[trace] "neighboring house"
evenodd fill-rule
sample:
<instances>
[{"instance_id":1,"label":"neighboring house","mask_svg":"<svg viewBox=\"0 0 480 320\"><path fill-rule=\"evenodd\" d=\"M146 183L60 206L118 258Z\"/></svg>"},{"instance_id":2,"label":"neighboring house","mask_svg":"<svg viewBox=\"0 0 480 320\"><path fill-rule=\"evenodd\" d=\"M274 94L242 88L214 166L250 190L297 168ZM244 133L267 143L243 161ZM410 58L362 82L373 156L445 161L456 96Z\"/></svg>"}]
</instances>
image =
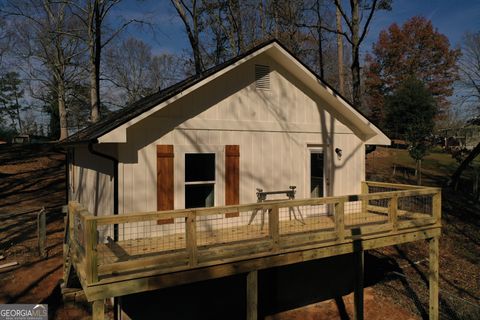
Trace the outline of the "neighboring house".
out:
<instances>
[{"instance_id":1,"label":"neighboring house","mask_svg":"<svg viewBox=\"0 0 480 320\"><path fill-rule=\"evenodd\" d=\"M466 149L471 150L480 142L480 126L477 124L467 124L466 126L459 128L453 128L440 130L438 134L444 137L444 148L459 146Z\"/></svg>"},{"instance_id":2,"label":"neighboring house","mask_svg":"<svg viewBox=\"0 0 480 320\"><path fill-rule=\"evenodd\" d=\"M388 145L391 141L371 122L276 41L270 41L251 50L236 58L143 99L64 140L69 147L69 200L76 200L95 215L104 215L257 202L256 187L267 191L287 189L296 185L296 198L331 196L361 193L361 181L365 180L365 144Z\"/></svg>"}]
</instances>

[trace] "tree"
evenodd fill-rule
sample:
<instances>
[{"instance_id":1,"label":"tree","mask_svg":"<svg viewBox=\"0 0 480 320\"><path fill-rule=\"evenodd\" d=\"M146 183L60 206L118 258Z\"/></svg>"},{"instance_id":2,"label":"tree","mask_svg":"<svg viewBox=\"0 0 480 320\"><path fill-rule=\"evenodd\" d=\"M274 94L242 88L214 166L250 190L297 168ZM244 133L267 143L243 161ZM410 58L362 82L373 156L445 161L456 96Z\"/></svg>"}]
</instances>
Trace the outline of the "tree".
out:
<instances>
[{"instance_id":1,"label":"tree","mask_svg":"<svg viewBox=\"0 0 480 320\"><path fill-rule=\"evenodd\" d=\"M122 102L129 104L145 96L153 93L173 83L176 78L177 70L174 57L168 54L162 54L155 57L151 51L151 47L142 41L134 38L129 38L108 50L105 61L105 72L108 79L118 88L122 91Z\"/></svg>"},{"instance_id":2,"label":"tree","mask_svg":"<svg viewBox=\"0 0 480 320\"><path fill-rule=\"evenodd\" d=\"M480 32L474 33L465 33L462 49L463 53L459 63L460 67L460 81L463 92L463 99L474 106L477 112L480 111ZM463 172L480 153L480 142L477 145L461 163L452 176L449 182L450 185L457 186L459 178Z\"/></svg>"},{"instance_id":3,"label":"tree","mask_svg":"<svg viewBox=\"0 0 480 320\"><path fill-rule=\"evenodd\" d=\"M362 104L361 79L360 69L360 47L368 31L369 26L376 11L379 10L391 10L391 0L373 0L369 1L353 0L350 1L350 15L348 16L340 0L334 0L335 4L347 27L347 32L343 32L337 29L328 28L327 30L338 34L342 34L351 47L351 61L352 87L353 103L357 108L361 108ZM367 17L362 24L362 18L365 12Z\"/></svg>"},{"instance_id":4,"label":"tree","mask_svg":"<svg viewBox=\"0 0 480 320\"><path fill-rule=\"evenodd\" d=\"M66 2L43 0L10 0L3 9L4 13L15 20L15 44L12 49L19 60L18 66L32 80L30 86L34 88L33 82L39 83L41 88L32 89L32 98L40 98L43 94L42 89L48 88L53 89L57 101L60 131L59 140L68 137L66 98L69 83L77 77L77 59L82 51L78 39L67 35L72 34L75 29L76 18L69 9Z\"/></svg>"},{"instance_id":5,"label":"tree","mask_svg":"<svg viewBox=\"0 0 480 320\"><path fill-rule=\"evenodd\" d=\"M422 81L412 77L410 77L401 83L391 96L387 97L386 103L388 131L392 133L394 137L405 137L409 145L409 153L412 158L416 160L417 166L417 183L421 185L421 161L428 151L428 137L432 134L434 126L434 117L437 111L436 102L428 88L424 85Z\"/></svg>"},{"instance_id":6,"label":"tree","mask_svg":"<svg viewBox=\"0 0 480 320\"><path fill-rule=\"evenodd\" d=\"M463 89L463 95L465 100L476 107L477 111L480 111L480 31L473 33L467 32L464 37L462 49L463 54L459 62L460 70L460 82Z\"/></svg>"},{"instance_id":7,"label":"tree","mask_svg":"<svg viewBox=\"0 0 480 320\"><path fill-rule=\"evenodd\" d=\"M126 28L134 22L141 23L141 21L134 19L130 19L122 23L108 33L106 31L106 26L108 18L113 8L119 4L122 0L84 0L80 1L74 0L69 0L69 4L72 10L81 23L82 29L80 33L71 34L71 36L81 38L85 43L88 49L88 67L90 87L90 121L94 123L98 121L101 116L100 73L102 65L102 51L108 44Z\"/></svg>"},{"instance_id":8,"label":"tree","mask_svg":"<svg viewBox=\"0 0 480 320\"><path fill-rule=\"evenodd\" d=\"M190 44L191 45L194 59L195 73L198 75L202 73L204 69L204 65L200 48L200 27L199 22L200 18L199 7L199 1L195 0L191 0L191 5L187 6L183 0L171 0L171 1L175 8L185 27Z\"/></svg>"},{"instance_id":9,"label":"tree","mask_svg":"<svg viewBox=\"0 0 480 320\"><path fill-rule=\"evenodd\" d=\"M11 120L12 127L15 127L15 124L17 124L20 133L23 133L22 122L20 111L24 109L20 103L20 99L23 97L24 91L21 86L22 82L19 78L19 74L15 72L8 72L0 78L0 115L3 114L7 115Z\"/></svg>"},{"instance_id":10,"label":"tree","mask_svg":"<svg viewBox=\"0 0 480 320\"><path fill-rule=\"evenodd\" d=\"M372 120L382 125L385 119L384 98L389 95L404 81L412 75L423 82L435 98L440 114L444 112L449 104L447 99L453 92L453 84L458 76L458 69L456 64L460 54L459 50L451 49L447 37L440 33L433 27L430 21L422 17L413 17L400 27L394 23L388 29L381 32L378 40L373 46L372 55L367 55L366 61L368 65L365 78L365 83Z\"/></svg>"}]
</instances>

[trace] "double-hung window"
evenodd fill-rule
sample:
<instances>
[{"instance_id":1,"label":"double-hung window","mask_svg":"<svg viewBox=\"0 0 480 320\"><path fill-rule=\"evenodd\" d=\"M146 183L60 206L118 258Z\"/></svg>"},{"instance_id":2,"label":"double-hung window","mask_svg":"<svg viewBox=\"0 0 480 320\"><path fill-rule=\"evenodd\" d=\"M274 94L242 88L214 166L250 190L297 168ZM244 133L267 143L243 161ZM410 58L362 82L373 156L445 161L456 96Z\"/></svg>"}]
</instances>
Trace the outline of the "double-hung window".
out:
<instances>
[{"instance_id":1,"label":"double-hung window","mask_svg":"<svg viewBox=\"0 0 480 320\"><path fill-rule=\"evenodd\" d=\"M215 172L216 167L215 160L215 153L185 153L185 208L212 207L215 205L215 179L216 181Z\"/></svg>"}]
</instances>

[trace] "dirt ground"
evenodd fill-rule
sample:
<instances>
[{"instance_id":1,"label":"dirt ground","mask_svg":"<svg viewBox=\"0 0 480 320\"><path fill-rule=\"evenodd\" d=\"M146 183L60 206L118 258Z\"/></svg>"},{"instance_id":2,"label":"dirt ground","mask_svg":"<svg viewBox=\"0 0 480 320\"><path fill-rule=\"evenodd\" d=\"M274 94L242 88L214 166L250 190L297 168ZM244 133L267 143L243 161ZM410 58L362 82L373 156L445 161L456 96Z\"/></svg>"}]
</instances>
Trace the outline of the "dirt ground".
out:
<instances>
[{"instance_id":1,"label":"dirt ground","mask_svg":"<svg viewBox=\"0 0 480 320\"><path fill-rule=\"evenodd\" d=\"M449 188L445 187L448 177L445 163L437 160L445 155L438 155L430 154L430 160L424 160L426 168L423 173L422 185L442 187L442 236L440 240L440 311L441 319L480 319L480 203L463 191L456 192ZM399 270L392 273L374 287L376 294L388 297L396 297L392 300L397 305L404 307L421 318L428 318L428 247L426 242L417 242L370 251L373 256L386 257L398 266ZM406 176L398 171L393 175L393 163L398 161L400 152L406 152L392 149L380 148L367 156L367 180L415 184L415 176ZM408 164L411 170L412 173L414 169L413 164Z\"/></svg>"},{"instance_id":2,"label":"dirt ground","mask_svg":"<svg viewBox=\"0 0 480 320\"><path fill-rule=\"evenodd\" d=\"M50 317L69 319L69 312L77 318L89 315L80 308L62 307L62 298L60 288L60 280L62 276L63 256L62 246L64 234L63 216L61 209L65 202L65 156L51 145L33 145L28 147L22 146L6 148L0 148L0 254L5 257L0 261L0 265L12 262L18 262L16 266L0 269L0 303L48 303ZM44 259L39 256L37 234L37 214L44 206L47 213L47 257Z\"/></svg>"},{"instance_id":3,"label":"dirt ground","mask_svg":"<svg viewBox=\"0 0 480 320\"><path fill-rule=\"evenodd\" d=\"M48 303L50 319L88 319L89 308L87 303L63 303L59 284L62 273L63 215L60 208L65 202L65 179L64 156L51 146L35 146L27 148L0 149L0 255L6 256L0 264L17 261L17 266L0 270L0 303ZM441 242L441 259L440 263L441 283L441 319L480 319L480 206L465 195L446 190L443 194L443 236ZM386 259L395 267L380 281L370 284L365 293L365 319L417 319L428 318L428 273L427 248L423 242L370 251L371 255ZM270 316L266 319L276 320L285 319L352 319L352 298L350 294L339 300L329 300ZM367 177L382 181L414 183L403 176L391 176L391 167L395 154L390 150L380 149L367 156ZM36 232L36 214L44 206L47 211L48 233L47 238L48 258L42 259L38 256ZM444 177L426 172L425 178L426 184L437 185L443 182Z\"/></svg>"}]
</instances>

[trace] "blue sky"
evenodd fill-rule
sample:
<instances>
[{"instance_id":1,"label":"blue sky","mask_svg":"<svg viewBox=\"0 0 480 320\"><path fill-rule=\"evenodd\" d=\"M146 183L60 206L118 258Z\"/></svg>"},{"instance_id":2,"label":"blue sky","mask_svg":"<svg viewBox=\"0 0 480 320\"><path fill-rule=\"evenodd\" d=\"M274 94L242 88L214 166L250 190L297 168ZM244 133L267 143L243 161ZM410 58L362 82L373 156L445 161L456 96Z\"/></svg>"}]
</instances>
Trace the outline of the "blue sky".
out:
<instances>
[{"instance_id":1,"label":"blue sky","mask_svg":"<svg viewBox=\"0 0 480 320\"><path fill-rule=\"evenodd\" d=\"M401 24L413 16L420 15L432 20L433 25L442 33L448 37L452 46L460 45L463 34L467 31L480 31L480 0L393 0L393 9L389 12L377 12L373 20L361 52L369 50L378 37L379 32L395 22ZM142 19L146 16L148 20L154 23L155 34L148 28L139 29L134 27L127 32L131 35L139 37L151 45L155 53L167 52L176 53L188 53L190 49L187 37L182 24L169 0L125 0L116 9L114 13L123 19L128 18L138 18Z\"/></svg>"}]
</instances>

